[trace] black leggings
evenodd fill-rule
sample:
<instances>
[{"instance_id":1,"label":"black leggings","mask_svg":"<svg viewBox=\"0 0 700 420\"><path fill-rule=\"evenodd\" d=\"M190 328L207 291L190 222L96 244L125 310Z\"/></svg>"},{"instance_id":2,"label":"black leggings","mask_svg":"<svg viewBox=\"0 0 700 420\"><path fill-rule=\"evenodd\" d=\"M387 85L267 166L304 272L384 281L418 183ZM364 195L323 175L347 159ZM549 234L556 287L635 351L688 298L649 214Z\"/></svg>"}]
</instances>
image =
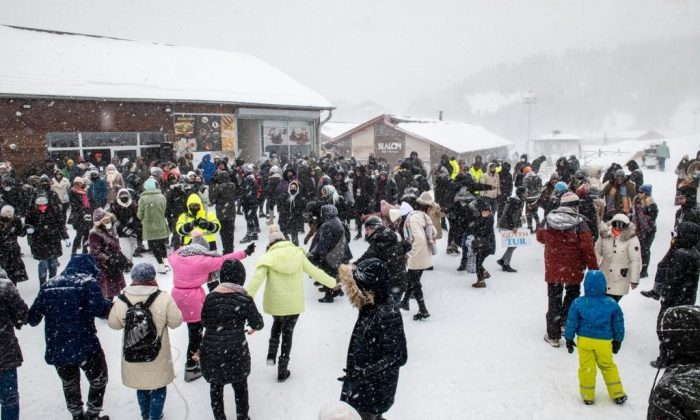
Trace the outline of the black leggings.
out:
<instances>
[{"instance_id":1,"label":"black leggings","mask_svg":"<svg viewBox=\"0 0 700 420\"><path fill-rule=\"evenodd\" d=\"M257 208L257 205L249 204L244 204L243 207L244 214L247 225L247 234L251 234L255 233L255 229L259 227L259 222L258 217L256 212Z\"/></svg>"},{"instance_id":2,"label":"black leggings","mask_svg":"<svg viewBox=\"0 0 700 420\"><path fill-rule=\"evenodd\" d=\"M271 334L270 341L273 343L279 343L281 335L281 345L280 358L289 358L292 346L292 339L295 326L299 316L298 314L297 315L281 316L273 316L274 321L271 330Z\"/></svg>"},{"instance_id":3,"label":"black leggings","mask_svg":"<svg viewBox=\"0 0 700 420\"><path fill-rule=\"evenodd\" d=\"M203 325L201 321L197 321L199 322L187 323L188 333L188 339L189 337L187 356L186 366L194 366L198 363L194 361L193 356L199 352L201 345L203 333Z\"/></svg>"},{"instance_id":4,"label":"black leggings","mask_svg":"<svg viewBox=\"0 0 700 420\"><path fill-rule=\"evenodd\" d=\"M79 249L82 245L83 253L87 253L89 233L89 229L85 230L76 230L76 236L73 242L72 247L72 254L76 254L78 247Z\"/></svg>"},{"instance_id":5,"label":"black leggings","mask_svg":"<svg viewBox=\"0 0 700 420\"><path fill-rule=\"evenodd\" d=\"M243 381L231 384L234 389L237 419L247 419L249 409L247 380L243 380ZM215 420L225 420L226 418L224 400L224 385L220 384L210 384L210 397L212 410Z\"/></svg>"},{"instance_id":6,"label":"black leggings","mask_svg":"<svg viewBox=\"0 0 700 420\"><path fill-rule=\"evenodd\" d=\"M153 254L158 264L162 264L165 258L167 258L167 251L165 243L165 239L161 239L157 240L147 240L149 249Z\"/></svg>"}]
</instances>

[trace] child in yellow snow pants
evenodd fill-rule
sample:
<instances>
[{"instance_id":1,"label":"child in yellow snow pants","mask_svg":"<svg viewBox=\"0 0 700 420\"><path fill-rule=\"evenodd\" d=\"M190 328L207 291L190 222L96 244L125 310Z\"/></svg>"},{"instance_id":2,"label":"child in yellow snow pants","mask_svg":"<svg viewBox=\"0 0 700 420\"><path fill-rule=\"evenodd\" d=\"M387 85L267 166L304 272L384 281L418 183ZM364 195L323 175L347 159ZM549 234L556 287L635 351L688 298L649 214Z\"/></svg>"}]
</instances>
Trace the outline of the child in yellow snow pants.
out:
<instances>
[{"instance_id":1,"label":"child in yellow snow pants","mask_svg":"<svg viewBox=\"0 0 700 420\"><path fill-rule=\"evenodd\" d=\"M594 403L597 368L601 370L610 396L616 404L623 404L627 398L620 380L618 369L613 360L613 354L617 353L624 337L624 320L622 310L616 301L605 295L606 288L606 279L600 271L592 270L587 272L584 281L584 287L585 295L575 299L569 310L565 332L566 346L569 353L573 353L575 345L573 337L578 336L579 363L578 372L581 396L585 404L590 405Z\"/></svg>"},{"instance_id":2,"label":"child in yellow snow pants","mask_svg":"<svg viewBox=\"0 0 700 420\"><path fill-rule=\"evenodd\" d=\"M620 379L617 366L613 360L612 345L611 340L596 339L587 337L579 336L577 340L579 359L579 368L578 372L581 396L584 401L593 401L595 398L595 390L597 367L601 370L610 398L614 399L624 397L625 393Z\"/></svg>"}]
</instances>

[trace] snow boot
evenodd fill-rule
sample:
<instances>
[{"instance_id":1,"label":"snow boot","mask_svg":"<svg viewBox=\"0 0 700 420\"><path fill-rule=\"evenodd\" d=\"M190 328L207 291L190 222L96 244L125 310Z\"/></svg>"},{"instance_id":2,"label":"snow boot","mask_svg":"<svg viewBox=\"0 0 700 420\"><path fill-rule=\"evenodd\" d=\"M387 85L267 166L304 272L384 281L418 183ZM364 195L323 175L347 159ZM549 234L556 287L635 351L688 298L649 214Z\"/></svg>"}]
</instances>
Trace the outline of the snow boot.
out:
<instances>
[{"instance_id":1,"label":"snow boot","mask_svg":"<svg viewBox=\"0 0 700 420\"><path fill-rule=\"evenodd\" d=\"M283 382L287 380L290 376L291 373L288 369L289 358L280 356L279 358L278 365L278 382Z\"/></svg>"},{"instance_id":2,"label":"snow boot","mask_svg":"<svg viewBox=\"0 0 700 420\"><path fill-rule=\"evenodd\" d=\"M457 267L456 271L466 271L466 265L462 264L460 264L458 268Z\"/></svg>"},{"instance_id":3,"label":"snow boot","mask_svg":"<svg viewBox=\"0 0 700 420\"><path fill-rule=\"evenodd\" d=\"M253 240L253 236L250 234L246 234L243 239L241 239L239 243L243 244L245 243L252 242Z\"/></svg>"},{"instance_id":4,"label":"snow boot","mask_svg":"<svg viewBox=\"0 0 700 420\"><path fill-rule=\"evenodd\" d=\"M83 418L83 419L88 420L110 420L109 416L105 415L94 414L90 414L86 413Z\"/></svg>"},{"instance_id":5,"label":"snow boot","mask_svg":"<svg viewBox=\"0 0 700 420\"><path fill-rule=\"evenodd\" d=\"M484 270L484 275L483 280L489 279L491 276L489 272L487 271L489 270Z\"/></svg>"},{"instance_id":6,"label":"snow boot","mask_svg":"<svg viewBox=\"0 0 700 420\"><path fill-rule=\"evenodd\" d=\"M660 297L659 293L652 289L652 290L647 291L643 291L640 293L642 296L656 300L658 300L661 298Z\"/></svg>"},{"instance_id":7,"label":"snow boot","mask_svg":"<svg viewBox=\"0 0 700 420\"><path fill-rule=\"evenodd\" d=\"M325 296L317 300L321 303L333 303L334 301L333 294L332 292L330 293L327 292Z\"/></svg>"},{"instance_id":8,"label":"snow boot","mask_svg":"<svg viewBox=\"0 0 700 420\"><path fill-rule=\"evenodd\" d=\"M486 283L482 280L478 280L470 286L477 288L484 288L486 287Z\"/></svg>"},{"instance_id":9,"label":"snow boot","mask_svg":"<svg viewBox=\"0 0 700 420\"><path fill-rule=\"evenodd\" d=\"M279 340L277 339L270 339L269 341L269 345L266 364L270 366L275 365L275 362L279 345Z\"/></svg>"},{"instance_id":10,"label":"snow boot","mask_svg":"<svg viewBox=\"0 0 700 420\"><path fill-rule=\"evenodd\" d=\"M504 265L502 271L512 273L517 273L517 270L513 268L509 265Z\"/></svg>"},{"instance_id":11,"label":"snow boot","mask_svg":"<svg viewBox=\"0 0 700 420\"><path fill-rule=\"evenodd\" d=\"M201 366L198 364L191 366L187 366L186 364L184 378L185 382L191 382L202 377Z\"/></svg>"},{"instance_id":12,"label":"snow boot","mask_svg":"<svg viewBox=\"0 0 700 420\"><path fill-rule=\"evenodd\" d=\"M498 265L502 267L503 268L505 268L505 265L502 259L500 259L496 261Z\"/></svg>"},{"instance_id":13,"label":"snow boot","mask_svg":"<svg viewBox=\"0 0 700 420\"><path fill-rule=\"evenodd\" d=\"M593 405L594 403L594 401L592 400L583 400L584 404L587 405Z\"/></svg>"},{"instance_id":14,"label":"snow boot","mask_svg":"<svg viewBox=\"0 0 700 420\"><path fill-rule=\"evenodd\" d=\"M560 347L560 339L553 339L548 337L550 336L546 335L544 337L544 341L551 345L551 346L556 348Z\"/></svg>"},{"instance_id":15,"label":"snow boot","mask_svg":"<svg viewBox=\"0 0 700 420\"><path fill-rule=\"evenodd\" d=\"M418 321L424 319L431 317L430 316L429 312L422 310L418 310L420 311L413 316L413 320Z\"/></svg>"},{"instance_id":16,"label":"snow boot","mask_svg":"<svg viewBox=\"0 0 700 420\"><path fill-rule=\"evenodd\" d=\"M399 305L399 308L403 310L408 311L410 310L410 306L409 301L408 299L405 299L401 301Z\"/></svg>"},{"instance_id":17,"label":"snow boot","mask_svg":"<svg viewBox=\"0 0 700 420\"><path fill-rule=\"evenodd\" d=\"M615 398L614 399L615 404L620 405L624 404L626 401L628 396L624 395L623 396Z\"/></svg>"}]
</instances>

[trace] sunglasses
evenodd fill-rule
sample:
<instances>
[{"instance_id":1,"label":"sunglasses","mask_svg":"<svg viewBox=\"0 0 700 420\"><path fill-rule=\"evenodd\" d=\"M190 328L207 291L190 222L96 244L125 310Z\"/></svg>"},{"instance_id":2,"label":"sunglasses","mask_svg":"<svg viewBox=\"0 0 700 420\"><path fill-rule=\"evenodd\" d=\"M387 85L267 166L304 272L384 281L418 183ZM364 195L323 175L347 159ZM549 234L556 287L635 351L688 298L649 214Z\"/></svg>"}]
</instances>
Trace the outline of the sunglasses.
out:
<instances>
[{"instance_id":1,"label":"sunglasses","mask_svg":"<svg viewBox=\"0 0 700 420\"><path fill-rule=\"evenodd\" d=\"M627 224L621 221L613 221L611 224L612 227L618 229L622 229L626 227L627 225Z\"/></svg>"}]
</instances>

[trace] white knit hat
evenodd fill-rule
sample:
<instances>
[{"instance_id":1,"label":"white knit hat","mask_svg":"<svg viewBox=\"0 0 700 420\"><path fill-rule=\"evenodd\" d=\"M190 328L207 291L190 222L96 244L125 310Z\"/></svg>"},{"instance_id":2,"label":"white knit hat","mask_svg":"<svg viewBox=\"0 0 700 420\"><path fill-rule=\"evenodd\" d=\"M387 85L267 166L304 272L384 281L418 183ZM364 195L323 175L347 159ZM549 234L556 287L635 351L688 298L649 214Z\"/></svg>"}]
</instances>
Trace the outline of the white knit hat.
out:
<instances>
[{"instance_id":1,"label":"white knit hat","mask_svg":"<svg viewBox=\"0 0 700 420\"><path fill-rule=\"evenodd\" d=\"M272 243L279 240L285 240L285 238L283 234L280 229L279 225L275 224L268 226L268 243Z\"/></svg>"},{"instance_id":2,"label":"white knit hat","mask_svg":"<svg viewBox=\"0 0 700 420\"><path fill-rule=\"evenodd\" d=\"M344 402L340 401L336 401L325 405L319 413L318 420L361 420L360 415L351 406Z\"/></svg>"},{"instance_id":3,"label":"white knit hat","mask_svg":"<svg viewBox=\"0 0 700 420\"><path fill-rule=\"evenodd\" d=\"M2 216L10 218L14 217L15 211L13 207L9 205L4 205L0 211L0 216Z\"/></svg>"}]
</instances>

